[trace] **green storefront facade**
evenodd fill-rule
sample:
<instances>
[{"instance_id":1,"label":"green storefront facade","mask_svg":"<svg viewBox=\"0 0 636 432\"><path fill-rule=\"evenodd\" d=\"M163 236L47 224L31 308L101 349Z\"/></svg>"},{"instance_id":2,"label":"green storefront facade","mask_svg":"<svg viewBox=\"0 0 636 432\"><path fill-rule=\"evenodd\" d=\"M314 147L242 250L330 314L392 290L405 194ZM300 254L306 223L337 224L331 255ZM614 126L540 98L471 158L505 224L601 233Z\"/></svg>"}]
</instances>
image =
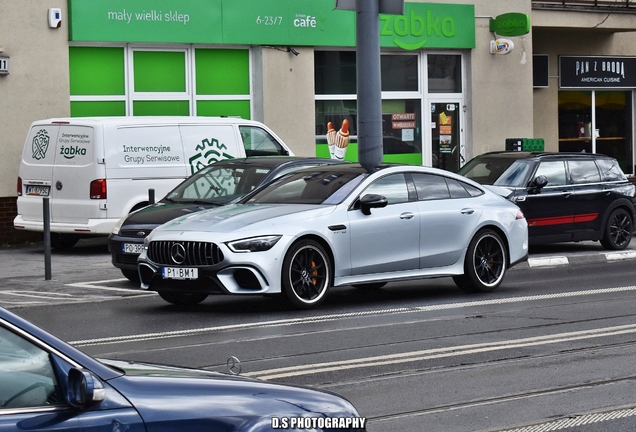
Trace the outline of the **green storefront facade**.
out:
<instances>
[{"instance_id":1,"label":"green storefront facade","mask_svg":"<svg viewBox=\"0 0 636 432\"><path fill-rule=\"evenodd\" d=\"M235 116L254 118L255 91L254 84L260 71L254 65L254 52L260 49L271 49L290 52L291 47L313 48L315 83L311 91L315 99L315 154L329 158L326 142L326 125L328 120L339 126L345 118L356 125L355 86L342 85L342 81L355 82L355 12L334 9L334 0L264 0L183 0L178 2L166 0L69 0L69 63L71 116L140 116L144 115ZM381 15L379 19L383 66L383 111L392 130L385 124L386 136L402 145L386 151L385 160L421 164L434 164L427 156L425 131L431 119L423 117L428 92L436 90L422 82L431 66L449 61L434 54L442 53L451 59L458 84L451 90L443 88L438 92L455 94L459 100L466 91L463 81L462 54L475 48L475 6L466 4L406 3L404 16ZM357 160L354 126L346 159ZM445 157L443 145L433 144L439 157L433 155L434 160ZM394 122L390 118L407 118L409 122ZM306 89L298 89L297 93L307 94ZM334 80L324 80L324 72Z\"/></svg>"}]
</instances>

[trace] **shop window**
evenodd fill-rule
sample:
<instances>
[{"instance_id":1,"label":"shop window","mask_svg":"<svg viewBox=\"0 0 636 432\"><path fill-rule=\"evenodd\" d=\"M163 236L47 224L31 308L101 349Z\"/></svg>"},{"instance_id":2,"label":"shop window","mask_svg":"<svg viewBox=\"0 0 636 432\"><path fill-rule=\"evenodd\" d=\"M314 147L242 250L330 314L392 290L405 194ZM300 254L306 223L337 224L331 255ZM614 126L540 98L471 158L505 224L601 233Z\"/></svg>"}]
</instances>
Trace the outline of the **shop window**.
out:
<instances>
[{"instance_id":1,"label":"shop window","mask_svg":"<svg viewBox=\"0 0 636 432\"><path fill-rule=\"evenodd\" d=\"M124 48L98 47L69 47L70 94L75 96L86 95L125 95Z\"/></svg>"},{"instance_id":2,"label":"shop window","mask_svg":"<svg viewBox=\"0 0 636 432\"><path fill-rule=\"evenodd\" d=\"M88 47L74 46L69 48L71 100L71 116L82 116L169 115L235 116L249 119L251 103L249 49L196 49L192 47L177 49L158 49L127 47Z\"/></svg>"},{"instance_id":3,"label":"shop window","mask_svg":"<svg viewBox=\"0 0 636 432\"><path fill-rule=\"evenodd\" d=\"M134 51L133 55L134 83L134 92L186 92L185 51L168 52L156 51Z\"/></svg>"},{"instance_id":4,"label":"shop window","mask_svg":"<svg viewBox=\"0 0 636 432\"><path fill-rule=\"evenodd\" d=\"M559 91L558 99L559 125L559 152L585 152L606 154L618 160L620 166L625 173L630 174L634 173L632 132L632 91L615 91Z\"/></svg>"},{"instance_id":5,"label":"shop window","mask_svg":"<svg viewBox=\"0 0 636 432\"><path fill-rule=\"evenodd\" d=\"M461 55L434 55L430 54L427 56L428 70L428 93L462 93L461 70Z\"/></svg>"},{"instance_id":6,"label":"shop window","mask_svg":"<svg viewBox=\"0 0 636 432\"><path fill-rule=\"evenodd\" d=\"M249 54L248 50L242 49L195 49L196 90L197 95L248 95L250 90L249 63Z\"/></svg>"},{"instance_id":7,"label":"shop window","mask_svg":"<svg viewBox=\"0 0 636 432\"><path fill-rule=\"evenodd\" d=\"M384 162L399 162L422 165L422 123L421 104L422 99L419 76L419 55L407 54L382 54L381 59L381 84L383 93L382 108L383 143ZM347 120L349 127L349 140L344 159L356 161L358 156L357 137L356 57L356 52L315 51L316 128L317 157L331 157L327 140L328 125L330 122L337 132Z\"/></svg>"}]
</instances>

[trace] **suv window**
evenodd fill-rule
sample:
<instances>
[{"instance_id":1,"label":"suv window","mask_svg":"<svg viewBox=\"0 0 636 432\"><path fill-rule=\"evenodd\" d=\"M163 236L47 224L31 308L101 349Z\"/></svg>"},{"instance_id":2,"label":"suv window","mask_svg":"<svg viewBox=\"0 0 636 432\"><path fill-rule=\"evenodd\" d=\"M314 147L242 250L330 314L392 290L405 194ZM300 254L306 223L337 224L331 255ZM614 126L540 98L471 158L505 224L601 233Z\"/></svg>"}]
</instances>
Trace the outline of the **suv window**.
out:
<instances>
[{"instance_id":1,"label":"suv window","mask_svg":"<svg viewBox=\"0 0 636 432\"><path fill-rule=\"evenodd\" d=\"M542 175L546 176L548 180L547 186L561 186L567 184L566 177L565 165L564 161L545 161L541 162L535 174L535 177Z\"/></svg>"},{"instance_id":2,"label":"suv window","mask_svg":"<svg viewBox=\"0 0 636 432\"><path fill-rule=\"evenodd\" d=\"M607 182L618 181L622 181L627 180L625 176L616 160L606 159L599 159L596 161L601 173L602 180Z\"/></svg>"},{"instance_id":3,"label":"suv window","mask_svg":"<svg viewBox=\"0 0 636 432\"><path fill-rule=\"evenodd\" d=\"M601 181L600 175L596 163L592 160L582 160L580 161L568 161L568 166L572 183L576 184L593 183L597 183Z\"/></svg>"}]
</instances>

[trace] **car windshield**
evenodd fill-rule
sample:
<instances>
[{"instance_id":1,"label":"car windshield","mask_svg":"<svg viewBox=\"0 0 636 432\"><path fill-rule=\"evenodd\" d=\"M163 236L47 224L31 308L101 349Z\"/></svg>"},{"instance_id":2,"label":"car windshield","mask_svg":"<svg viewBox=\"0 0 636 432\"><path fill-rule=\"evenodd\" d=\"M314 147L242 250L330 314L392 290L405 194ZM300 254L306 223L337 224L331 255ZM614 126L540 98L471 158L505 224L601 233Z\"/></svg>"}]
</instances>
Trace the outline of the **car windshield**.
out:
<instances>
[{"instance_id":1,"label":"car windshield","mask_svg":"<svg viewBox=\"0 0 636 432\"><path fill-rule=\"evenodd\" d=\"M231 202L247 194L257 187L272 169L268 167L235 164L237 165L211 165L197 172L167 194L165 200L180 203L206 203L223 205Z\"/></svg>"},{"instance_id":2,"label":"car windshield","mask_svg":"<svg viewBox=\"0 0 636 432\"><path fill-rule=\"evenodd\" d=\"M318 204L333 205L342 202L361 181L367 176L363 173L350 171L324 170L306 171L288 174L246 199L246 203L304 204Z\"/></svg>"},{"instance_id":3,"label":"car windshield","mask_svg":"<svg viewBox=\"0 0 636 432\"><path fill-rule=\"evenodd\" d=\"M524 183L531 165L524 161L511 158L483 157L479 157L471 161L466 165L460 169L458 173L478 183L485 185L490 185L514 187L525 187Z\"/></svg>"}]
</instances>

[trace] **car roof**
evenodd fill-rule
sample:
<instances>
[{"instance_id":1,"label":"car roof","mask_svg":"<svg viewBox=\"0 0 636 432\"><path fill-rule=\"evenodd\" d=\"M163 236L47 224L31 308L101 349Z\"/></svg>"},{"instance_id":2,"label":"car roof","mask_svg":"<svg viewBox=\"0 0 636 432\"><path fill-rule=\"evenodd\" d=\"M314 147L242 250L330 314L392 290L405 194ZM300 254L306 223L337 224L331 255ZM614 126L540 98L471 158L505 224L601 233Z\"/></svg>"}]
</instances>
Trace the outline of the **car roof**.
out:
<instances>
[{"instance_id":1,"label":"car roof","mask_svg":"<svg viewBox=\"0 0 636 432\"><path fill-rule=\"evenodd\" d=\"M614 159L609 156L603 154L579 152L546 152L502 151L496 151L492 152L488 152L475 157L495 157L500 158L523 159L568 159L579 158L583 159L587 158L604 159Z\"/></svg>"},{"instance_id":2,"label":"car roof","mask_svg":"<svg viewBox=\"0 0 636 432\"><path fill-rule=\"evenodd\" d=\"M316 164L320 165L325 164L342 164L347 162L331 159L316 157L284 156L255 156L251 157L246 157L226 159L214 162L209 165L231 166L233 165L261 167L270 169L270 170L283 165L293 165Z\"/></svg>"}]
</instances>

